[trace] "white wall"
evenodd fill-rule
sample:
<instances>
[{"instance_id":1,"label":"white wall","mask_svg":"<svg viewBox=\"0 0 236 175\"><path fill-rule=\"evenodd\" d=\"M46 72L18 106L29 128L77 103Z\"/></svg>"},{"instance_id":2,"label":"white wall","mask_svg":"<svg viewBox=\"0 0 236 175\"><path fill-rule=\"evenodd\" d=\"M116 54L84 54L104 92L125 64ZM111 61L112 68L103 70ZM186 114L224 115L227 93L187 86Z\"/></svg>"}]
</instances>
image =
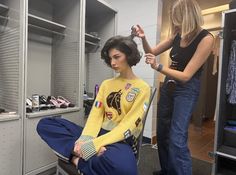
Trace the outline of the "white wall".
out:
<instances>
[{"instance_id":1,"label":"white wall","mask_svg":"<svg viewBox=\"0 0 236 175\"><path fill-rule=\"evenodd\" d=\"M112 6L114 8L118 10L118 22L117 20L118 25L117 34L126 36L130 35L130 30L132 25L140 24L144 29L145 33L150 45L153 46L159 41L160 37L160 33L161 17L158 17L158 15L161 15L162 5L162 0L107 0ZM134 67L135 74L143 79L152 86L155 84L156 72L144 63L144 58L142 58L140 63ZM156 121L156 112L153 111L156 110L156 102L154 102L150 109L146 123L144 131L144 136L150 138L155 135ZM136 39L140 49L144 54L141 43L140 39Z\"/></svg>"}]
</instances>

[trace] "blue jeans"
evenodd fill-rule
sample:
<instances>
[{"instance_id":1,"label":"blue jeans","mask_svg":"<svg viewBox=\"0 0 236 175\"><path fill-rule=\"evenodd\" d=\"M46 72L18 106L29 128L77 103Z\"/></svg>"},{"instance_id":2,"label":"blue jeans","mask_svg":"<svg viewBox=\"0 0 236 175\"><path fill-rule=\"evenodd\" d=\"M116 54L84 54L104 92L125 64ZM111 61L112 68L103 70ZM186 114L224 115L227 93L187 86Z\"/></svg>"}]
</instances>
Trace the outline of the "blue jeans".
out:
<instances>
[{"instance_id":1,"label":"blue jeans","mask_svg":"<svg viewBox=\"0 0 236 175\"><path fill-rule=\"evenodd\" d=\"M157 137L159 157L162 170L161 171L163 175L192 175L192 167L191 156L188 147L187 143L188 137L188 129L191 116L193 110L198 98L200 89L200 80L195 77L183 84L184 83L177 82L174 91L171 93L168 92L167 82L169 78L167 77L161 89L160 100L159 100L157 116L158 116L157 125Z\"/></svg>"}]
</instances>

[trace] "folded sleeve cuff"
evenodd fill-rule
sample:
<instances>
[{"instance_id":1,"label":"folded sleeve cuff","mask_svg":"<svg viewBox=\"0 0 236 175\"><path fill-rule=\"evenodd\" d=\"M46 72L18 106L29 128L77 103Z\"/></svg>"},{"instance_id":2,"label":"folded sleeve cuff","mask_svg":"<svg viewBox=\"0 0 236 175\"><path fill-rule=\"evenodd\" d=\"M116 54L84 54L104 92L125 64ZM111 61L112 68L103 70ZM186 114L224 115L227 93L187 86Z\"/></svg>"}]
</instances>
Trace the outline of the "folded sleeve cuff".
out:
<instances>
[{"instance_id":1,"label":"folded sleeve cuff","mask_svg":"<svg viewBox=\"0 0 236 175\"><path fill-rule=\"evenodd\" d=\"M93 137L88 135L81 135L77 141L74 143L76 143L80 141L85 142L93 139Z\"/></svg>"},{"instance_id":2,"label":"folded sleeve cuff","mask_svg":"<svg viewBox=\"0 0 236 175\"><path fill-rule=\"evenodd\" d=\"M89 141L88 141L81 146L81 150L83 157L84 160L86 161L90 158L96 154L96 150L92 140L91 140Z\"/></svg>"}]
</instances>

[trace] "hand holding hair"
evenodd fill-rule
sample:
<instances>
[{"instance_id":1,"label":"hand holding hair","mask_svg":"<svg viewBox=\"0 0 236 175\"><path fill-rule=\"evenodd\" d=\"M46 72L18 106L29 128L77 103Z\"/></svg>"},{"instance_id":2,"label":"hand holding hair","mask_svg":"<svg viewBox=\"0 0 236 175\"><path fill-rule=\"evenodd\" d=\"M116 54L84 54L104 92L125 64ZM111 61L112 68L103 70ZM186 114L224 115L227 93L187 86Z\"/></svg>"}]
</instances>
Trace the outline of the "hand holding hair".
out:
<instances>
[{"instance_id":1,"label":"hand holding hair","mask_svg":"<svg viewBox=\"0 0 236 175\"><path fill-rule=\"evenodd\" d=\"M136 36L140 38L145 38L144 30L142 29L140 25L135 25L131 27L131 31L132 29L131 34L132 35Z\"/></svg>"}]
</instances>

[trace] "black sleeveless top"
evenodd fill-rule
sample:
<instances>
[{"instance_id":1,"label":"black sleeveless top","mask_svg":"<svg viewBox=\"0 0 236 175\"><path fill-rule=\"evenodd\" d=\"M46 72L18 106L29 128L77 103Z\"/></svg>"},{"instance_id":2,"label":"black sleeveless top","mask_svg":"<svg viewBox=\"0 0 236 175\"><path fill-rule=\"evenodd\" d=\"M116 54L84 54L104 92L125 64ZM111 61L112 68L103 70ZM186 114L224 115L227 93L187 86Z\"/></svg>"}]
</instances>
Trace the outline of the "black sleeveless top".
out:
<instances>
[{"instance_id":1,"label":"black sleeveless top","mask_svg":"<svg viewBox=\"0 0 236 175\"><path fill-rule=\"evenodd\" d=\"M198 35L189 45L185 47L181 47L180 44L181 38L179 34L177 34L173 41L172 48L170 52L170 57L175 68L176 69L180 71L183 71L191 59L195 52L200 42L206 35L210 34L207 30L203 29ZM199 78L201 74L203 67L202 69L203 65L195 74L194 76ZM171 65L170 67L172 67Z\"/></svg>"}]
</instances>

